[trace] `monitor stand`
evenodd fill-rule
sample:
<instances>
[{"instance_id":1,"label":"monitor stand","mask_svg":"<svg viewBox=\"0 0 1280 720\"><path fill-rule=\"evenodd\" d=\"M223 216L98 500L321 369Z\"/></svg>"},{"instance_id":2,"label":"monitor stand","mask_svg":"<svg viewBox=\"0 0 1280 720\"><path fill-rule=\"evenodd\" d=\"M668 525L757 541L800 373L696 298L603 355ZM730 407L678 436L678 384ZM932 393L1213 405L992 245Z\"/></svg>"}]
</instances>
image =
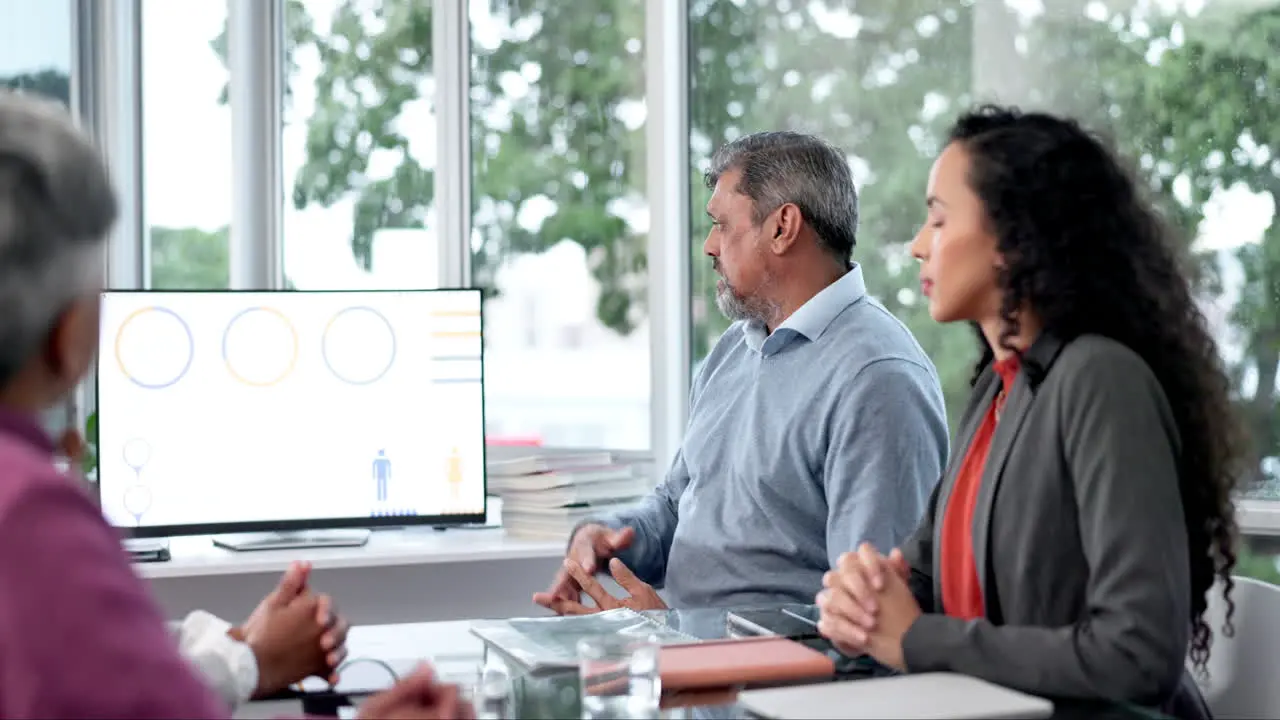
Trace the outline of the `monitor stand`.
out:
<instances>
[{"instance_id":1,"label":"monitor stand","mask_svg":"<svg viewBox=\"0 0 1280 720\"><path fill-rule=\"evenodd\" d=\"M157 562L168 562L171 558L168 539L148 539L128 538L122 543L132 562L136 563Z\"/></svg>"},{"instance_id":2,"label":"monitor stand","mask_svg":"<svg viewBox=\"0 0 1280 720\"><path fill-rule=\"evenodd\" d=\"M279 531L223 535L212 538L214 545L225 549L237 551L279 550L284 549L347 547L360 547L367 544L371 535L370 529L337 529L290 531Z\"/></svg>"}]
</instances>

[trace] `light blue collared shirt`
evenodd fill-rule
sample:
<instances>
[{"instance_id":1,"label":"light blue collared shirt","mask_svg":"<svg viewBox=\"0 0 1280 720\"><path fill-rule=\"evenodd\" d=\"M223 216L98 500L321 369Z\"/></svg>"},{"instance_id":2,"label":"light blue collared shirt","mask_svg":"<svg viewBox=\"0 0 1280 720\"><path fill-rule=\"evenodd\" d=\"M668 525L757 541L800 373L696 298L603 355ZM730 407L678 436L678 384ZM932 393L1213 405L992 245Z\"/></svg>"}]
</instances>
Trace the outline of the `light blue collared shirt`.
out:
<instances>
[{"instance_id":1,"label":"light blue collared shirt","mask_svg":"<svg viewBox=\"0 0 1280 720\"><path fill-rule=\"evenodd\" d=\"M818 340L838 315L867 294L860 266L855 265L852 269L836 281L821 291L795 311L770 334L762 322L755 320L740 323L748 348L764 356L776 354L794 339L803 338L811 342Z\"/></svg>"},{"instance_id":2,"label":"light blue collared shirt","mask_svg":"<svg viewBox=\"0 0 1280 720\"><path fill-rule=\"evenodd\" d=\"M948 442L944 404L936 370L906 327L868 294L859 266L816 295L767 335L762 324L741 321L728 329L709 354L692 386L690 416L685 438L665 481L637 508L602 520L615 527L630 526L637 530L633 545L619 556L646 582L664 586L674 607L690 607L812 602L824 574L841 554L868 540L886 552L901 543L917 526L947 458Z\"/></svg>"}]
</instances>

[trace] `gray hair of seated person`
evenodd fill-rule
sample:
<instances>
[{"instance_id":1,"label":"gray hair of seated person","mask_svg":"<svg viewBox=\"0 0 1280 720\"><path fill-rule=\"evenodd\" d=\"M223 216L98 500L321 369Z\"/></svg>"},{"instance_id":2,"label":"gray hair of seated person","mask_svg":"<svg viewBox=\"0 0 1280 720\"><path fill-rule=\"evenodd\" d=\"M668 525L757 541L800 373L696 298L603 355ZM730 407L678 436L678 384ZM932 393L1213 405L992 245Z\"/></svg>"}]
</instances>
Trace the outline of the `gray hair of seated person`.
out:
<instances>
[{"instance_id":1,"label":"gray hair of seated person","mask_svg":"<svg viewBox=\"0 0 1280 720\"><path fill-rule=\"evenodd\" d=\"M858 197L847 158L841 151L818 137L789 131L768 131L742 136L722 146L714 155L704 179L708 188L713 190L724 172L737 169L741 176L736 191L752 199L754 206L754 221L757 225L786 202L796 205L827 251L846 266L850 266L858 222Z\"/></svg>"},{"instance_id":2,"label":"gray hair of seated person","mask_svg":"<svg viewBox=\"0 0 1280 720\"><path fill-rule=\"evenodd\" d=\"M0 388L6 388L46 342L60 315L77 299L98 290L102 286L104 261L103 245L118 213L117 201L103 158L88 137L78 129L64 106L38 97L0 89Z\"/></svg>"}]
</instances>

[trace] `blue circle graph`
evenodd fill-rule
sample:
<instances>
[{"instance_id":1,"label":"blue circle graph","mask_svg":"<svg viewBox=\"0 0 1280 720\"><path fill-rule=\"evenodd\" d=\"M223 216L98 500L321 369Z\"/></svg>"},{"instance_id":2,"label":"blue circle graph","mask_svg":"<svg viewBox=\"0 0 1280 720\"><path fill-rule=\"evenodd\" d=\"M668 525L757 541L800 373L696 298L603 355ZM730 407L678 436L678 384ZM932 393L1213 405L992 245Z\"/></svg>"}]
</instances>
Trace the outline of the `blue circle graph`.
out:
<instances>
[{"instance_id":1,"label":"blue circle graph","mask_svg":"<svg viewBox=\"0 0 1280 720\"><path fill-rule=\"evenodd\" d=\"M353 306L344 309L335 314L326 325L322 338L321 345L322 356L326 366L337 379L352 385L367 385L376 382L386 375L394 364L397 353L397 342L394 330L389 320L375 308L367 306ZM354 378L344 374L336 368L330 355L330 334L337 322L345 317L351 317L358 314L366 315L371 320L384 326L390 342L389 352L384 366L366 377Z\"/></svg>"},{"instance_id":2,"label":"blue circle graph","mask_svg":"<svg viewBox=\"0 0 1280 720\"><path fill-rule=\"evenodd\" d=\"M114 346L114 352L117 364L122 374L135 384L145 389L155 390L167 388L175 384L183 378L189 370L194 360L194 339L191 329L182 317L172 310L159 306L148 306L135 311L125 318L117 331ZM157 382L150 382L142 380L129 371L123 357L122 348L122 341L125 331L134 320L150 313L158 313L176 320L184 332L188 344L186 361L180 371L168 380Z\"/></svg>"}]
</instances>

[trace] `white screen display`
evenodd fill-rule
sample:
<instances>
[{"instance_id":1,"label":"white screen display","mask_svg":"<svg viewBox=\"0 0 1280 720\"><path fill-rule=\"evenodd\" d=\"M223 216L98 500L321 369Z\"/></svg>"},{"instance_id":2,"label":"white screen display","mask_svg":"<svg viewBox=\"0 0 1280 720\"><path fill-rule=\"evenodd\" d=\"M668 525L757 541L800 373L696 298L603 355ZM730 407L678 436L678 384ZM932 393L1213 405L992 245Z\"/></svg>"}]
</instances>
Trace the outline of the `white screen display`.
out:
<instances>
[{"instance_id":1,"label":"white screen display","mask_svg":"<svg viewBox=\"0 0 1280 720\"><path fill-rule=\"evenodd\" d=\"M103 297L98 383L99 485L103 513L117 527L152 527L348 518L481 514L485 510L481 295L475 290L370 292L107 292Z\"/></svg>"}]
</instances>

